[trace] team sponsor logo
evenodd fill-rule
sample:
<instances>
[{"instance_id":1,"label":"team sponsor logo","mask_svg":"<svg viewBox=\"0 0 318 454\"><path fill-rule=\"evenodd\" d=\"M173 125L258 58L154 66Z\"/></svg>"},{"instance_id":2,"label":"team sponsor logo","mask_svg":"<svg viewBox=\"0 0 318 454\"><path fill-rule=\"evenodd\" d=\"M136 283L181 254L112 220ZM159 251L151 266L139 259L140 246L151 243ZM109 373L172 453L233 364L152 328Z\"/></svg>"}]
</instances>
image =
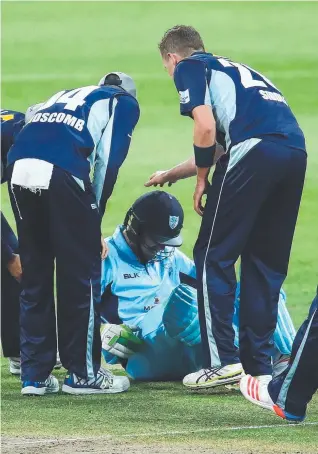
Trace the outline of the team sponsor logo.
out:
<instances>
[{"instance_id":1,"label":"team sponsor logo","mask_svg":"<svg viewBox=\"0 0 318 454\"><path fill-rule=\"evenodd\" d=\"M169 219L169 225L171 229L175 229L177 227L179 220L179 216L170 216Z\"/></svg>"},{"instance_id":2,"label":"team sponsor logo","mask_svg":"<svg viewBox=\"0 0 318 454\"><path fill-rule=\"evenodd\" d=\"M14 119L14 115L12 114L1 114L1 120L5 122L5 121L9 121Z\"/></svg>"},{"instance_id":3,"label":"team sponsor logo","mask_svg":"<svg viewBox=\"0 0 318 454\"><path fill-rule=\"evenodd\" d=\"M179 91L180 101L181 104L186 104L190 102L190 98L189 91L187 88L187 90L181 91Z\"/></svg>"},{"instance_id":4,"label":"team sponsor logo","mask_svg":"<svg viewBox=\"0 0 318 454\"><path fill-rule=\"evenodd\" d=\"M147 312L154 308L155 306L155 305L160 304L160 299L157 297L155 297L154 300L154 305L145 306L144 307L144 311Z\"/></svg>"},{"instance_id":5,"label":"team sponsor logo","mask_svg":"<svg viewBox=\"0 0 318 454\"><path fill-rule=\"evenodd\" d=\"M127 273L123 274L124 279L130 279L139 278L140 276L140 274L138 273Z\"/></svg>"}]
</instances>

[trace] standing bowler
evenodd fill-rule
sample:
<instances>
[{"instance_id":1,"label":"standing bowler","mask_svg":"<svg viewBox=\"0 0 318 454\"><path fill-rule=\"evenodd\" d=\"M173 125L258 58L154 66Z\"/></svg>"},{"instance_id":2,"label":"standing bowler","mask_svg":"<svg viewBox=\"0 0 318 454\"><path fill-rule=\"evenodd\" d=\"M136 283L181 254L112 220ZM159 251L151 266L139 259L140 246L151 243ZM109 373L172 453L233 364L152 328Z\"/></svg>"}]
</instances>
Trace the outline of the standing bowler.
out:
<instances>
[{"instance_id":1,"label":"standing bowler","mask_svg":"<svg viewBox=\"0 0 318 454\"><path fill-rule=\"evenodd\" d=\"M271 355L272 337L276 324L279 293L287 273L289 258L304 182L307 159L304 136L286 100L278 89L264 76L247 66L207 52L199 34L192 26L174 26L166 32L159 45L164 66L174 81L180 96L180 113L194 120L194 147L195 163L192 158L168 172L156 172L146 185L156 185L197 174L197 182L194 195L194 208L202 217L202 223L194 251L199 286L198 297L204 360L202 369L184 378L184 385L200 387L214 386L237 381L243 371L268 383L272 374ZM236 287L235 262L241 257L240 359L234 344L234 332L232 327L233 309ZM219 159L210 188L208 184L208 175L216 157L217 143L222 145L226 153ZM207 201L203 210L201 201L207 190Z\"/></svg>"}]
</instances>

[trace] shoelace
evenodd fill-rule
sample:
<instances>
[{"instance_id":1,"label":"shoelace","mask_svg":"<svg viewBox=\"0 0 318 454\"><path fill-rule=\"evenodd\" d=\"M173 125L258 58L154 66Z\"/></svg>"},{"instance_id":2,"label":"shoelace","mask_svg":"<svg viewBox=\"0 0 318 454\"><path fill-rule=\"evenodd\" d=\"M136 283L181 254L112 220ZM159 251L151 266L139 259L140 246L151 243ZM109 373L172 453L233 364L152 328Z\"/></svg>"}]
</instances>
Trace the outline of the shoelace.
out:
<instances>
[{"instance_id":1,"label":"shoelace","mask_svg":"<svg viewBox=\"0 0 318 454\"><path fill-rule=\"evenodd\" d=\"M112 380L113 379L113 375L112 372L111 372L108 370L102 367L100 367L99 373L107 377L107 378Z\"/></svg>"},{"instance_id":2,"label":"shoelace","mask_svg":"<svg viewBox=\"0 0 318 454\"><path fill-rule=\"evenodd\" d=\"M103 368L100 368L95 378L89 380L77 377L74 373L74 375L76 378L76 383L77 385L86 386L95 386L101 388L106 388L108 384L112 386L113 380L113 374L109 371Z\"/></svg>"},{"instance_id":3,"label":"shoelace","mask_svg":"<svg viewBox=\"0 0 318 454\"><path fill-rule=\"evenodd\" d=\"M113 379L114 377L112 373L108 370L102 367L101 367L98 374L102 375L101 376L101 380L106 379L109 383L111 386L113 383Z\"/></svg>"},{"instance_id":4,"label":"shoelace","mask_svg":"<svg viewBox=\"0 0 318 454\"><path fill-rule=\"evenodd\" d=\"M219 367L213 367L205 369L204 368L204 373L197 379L197 383L198 383L200 379L205 378L205 381L209 380L211 378L215 375L219 376L222 375L218 373L223 367L221 366Z\"/></svg>"}]
</instances>

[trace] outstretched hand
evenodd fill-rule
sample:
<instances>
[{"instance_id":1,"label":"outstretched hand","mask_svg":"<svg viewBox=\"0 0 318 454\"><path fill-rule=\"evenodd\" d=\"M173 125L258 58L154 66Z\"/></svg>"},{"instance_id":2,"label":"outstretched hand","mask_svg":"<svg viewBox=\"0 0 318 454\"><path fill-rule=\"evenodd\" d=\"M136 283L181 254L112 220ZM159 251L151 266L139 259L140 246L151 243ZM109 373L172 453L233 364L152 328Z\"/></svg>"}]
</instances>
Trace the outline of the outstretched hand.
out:
<instances>
[{"instance_id":1,"label":"outstretched hand","mask_svg":"<svg viewBox=\"0 0 318 454\"><path fill-rule=\"evenodd\" d=\"M149 180L143 185L146 187L150 187L152 186L157 187L158 185L163 188L164 184L168 183L168 186L171 186L175 181L169 177L168 171L156 171L156 172L152 174L149 178Z\"/></svg>"}]
</instances>

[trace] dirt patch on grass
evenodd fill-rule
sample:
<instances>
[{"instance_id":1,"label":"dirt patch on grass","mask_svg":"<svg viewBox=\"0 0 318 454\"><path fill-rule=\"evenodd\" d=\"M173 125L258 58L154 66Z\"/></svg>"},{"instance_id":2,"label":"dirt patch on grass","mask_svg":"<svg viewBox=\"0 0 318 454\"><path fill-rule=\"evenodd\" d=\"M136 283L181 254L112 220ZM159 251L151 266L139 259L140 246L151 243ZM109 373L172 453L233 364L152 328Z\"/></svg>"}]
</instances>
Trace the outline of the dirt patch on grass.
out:
<instances>
[{"instance_id":1,"label":"dirt patch on grass","mask_svg":"<svg viewBox=\"0 0 318 454\"><path fill-rule=\"evenodd\" d=\"M202 446L184 443L167 443L163 442L153 443L141 443L136 440L125 441L117 440L105 437L99 437L87 439L43 439L15 437L10 437L4 436L1 441L1 454L79 454L94 453L99 454L103 453L110 454L182 454L190 453L197 454L259 454L260 450L254 450L247 446L244 450L236 450L231 447L220 449L216 447ZM302 451L298 450L292 451L280 451L280 454L301 454L314 452L308 450ZM262 454L273 454L279 452L276 450L262 450Z\"/></svg>"},{"instance_id":2,"label":"dirt patch on grass","mask_svg":"<svg viewBox=\"0 0 318 454\"><path fill-rule=\"evenodd\" d=\"M59 453L78 454L90 453L125 454L169 454L173 453L178 454L182 454L196 451L197 454L223 454L224 452L212 450L205 448L196 448L184 444L175 446L150 443L152 444L134 442L106 440L97 439L95 440L80 440L66 441L62 439L58 440L51 440L45 443L39 441L38 444L35 440L25 439L10 439L6 437L2 441L2 454L55 454Z\"/></svg>"}]
</instances>

